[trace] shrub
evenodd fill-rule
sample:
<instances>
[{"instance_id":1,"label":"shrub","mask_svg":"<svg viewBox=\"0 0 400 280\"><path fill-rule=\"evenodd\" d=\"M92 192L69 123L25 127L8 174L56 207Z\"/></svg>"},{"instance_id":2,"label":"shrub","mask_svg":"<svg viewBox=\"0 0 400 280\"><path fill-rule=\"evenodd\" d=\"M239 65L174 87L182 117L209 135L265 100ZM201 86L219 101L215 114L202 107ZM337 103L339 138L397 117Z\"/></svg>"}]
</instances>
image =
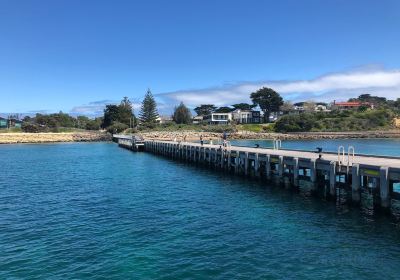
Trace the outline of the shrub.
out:
<instances>
[{"instance_id":1,"label":"shrub","mask_svg":"<svg viewBox=\"0 0 400 280\"><path fill-rule=\"evenodd\" d=\"M313 127L315 120L312 114L304 114L306 113L299 115L287 115L280 118L275 124L275 131L278 132L284 132L282 133L291 132L305 132L310 131Z\"/></svg>"},{"instance_id":2,"label":"shrub","mask_svg":"<svg viewBox=\"0 0 400 280\"><path fill-rule=\"evenodd\" d=\"M119 133L127 129L128 127L128 125L118 122L113 122L111 126L107 127L107 132L112 133L112 134Z\"/></svg>"},{"instance_id":3,"label":"shrub","mask_svg":"<svg viewBox=\"0 0 400 280\"><path fill-rule=\"evenodd\" d=\"M21 128L23 132L32 133L46 132L48 128L40 126L36 124L28 123L23 123Z\"/></svg>"}]
</instances>

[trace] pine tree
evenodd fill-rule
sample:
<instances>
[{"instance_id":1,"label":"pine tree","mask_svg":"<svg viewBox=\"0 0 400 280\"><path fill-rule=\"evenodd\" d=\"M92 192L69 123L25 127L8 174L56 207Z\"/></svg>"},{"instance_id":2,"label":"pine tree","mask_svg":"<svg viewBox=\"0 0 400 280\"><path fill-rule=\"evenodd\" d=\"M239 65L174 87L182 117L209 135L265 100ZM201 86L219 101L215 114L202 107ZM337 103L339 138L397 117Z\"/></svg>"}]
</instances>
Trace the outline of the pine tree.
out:
<instances>
[{"instance_id":1,"label":"pine tree","mask_svg":"<svg viewBox=\"0 0 400 280\"><path fill-rule=\"evenodd\" d=\"M144 99L141 106L141 111L139 115L140 121L145 124L148 124L155 123L157 118L158 118L158 114L155 100L150 90L151 89L148 89Z\"/></svg>"},{"instance_id":2,"label":"pine tree","mask_svg":"<svg viewBox=\"0 0 400 280\"><path fill-rule=\"evenodd\" d=\"M135 117L132 104L128 97L124 97L119 106L118 105L119 111L119 122L123 123L131 127L135 126L136 121L136 117Z\"/></svg>"}]
</instances>

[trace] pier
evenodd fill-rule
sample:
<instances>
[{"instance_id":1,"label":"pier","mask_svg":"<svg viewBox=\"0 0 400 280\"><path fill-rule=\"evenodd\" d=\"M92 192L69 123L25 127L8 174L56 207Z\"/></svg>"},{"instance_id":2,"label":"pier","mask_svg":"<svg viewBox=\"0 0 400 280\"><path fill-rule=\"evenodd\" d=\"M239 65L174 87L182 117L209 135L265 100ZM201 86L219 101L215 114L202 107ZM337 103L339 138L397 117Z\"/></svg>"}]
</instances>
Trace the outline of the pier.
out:
<instances>
[{"instance_id":1,"label":"pier","mask_svg":"<svg viewBox=\"0 0 400 280\"><path fill-rule=\"evenodd\" d=\"M400 158L380 156L358 155L351 148L346 155L344 148L337 153L319 153L307 151L289 150L280 149L277 141L274 149L233 146L220 144L215 145L186 142L160 141L139 139L131 136L124 136L114 135L120 146L136 151L140 150L173 159L187 162L240 176L250 177L263 181L273 182L288 188L308 188L312 194L322 194L328 198L336 198L338 191L343 190L348 193L352 205L360 205L362 194L368 194L373 200L373 207L390 213L394 202L400 200L400 192L393 187L400 182Z\"/></svg>"}]
</instances>

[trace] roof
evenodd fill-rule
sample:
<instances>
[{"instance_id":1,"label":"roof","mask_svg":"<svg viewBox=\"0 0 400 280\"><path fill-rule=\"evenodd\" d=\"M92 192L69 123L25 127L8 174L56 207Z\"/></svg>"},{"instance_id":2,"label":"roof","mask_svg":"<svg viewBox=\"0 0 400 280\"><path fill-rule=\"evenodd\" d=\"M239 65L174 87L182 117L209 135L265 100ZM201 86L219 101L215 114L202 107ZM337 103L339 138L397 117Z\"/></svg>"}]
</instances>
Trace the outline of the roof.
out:
<instances>
[{"instance_id":1,"label":"roof","mask_svg":"<svg viewBox=\"0 0 400 280\"><path fill-rule=\"evenodd\" d=\"M363 102L365 103L361 102L354 101L352 102L335 102L334 105L339 106L355 106L370 105L368 102Z\"/></svg>"}]
</instances>

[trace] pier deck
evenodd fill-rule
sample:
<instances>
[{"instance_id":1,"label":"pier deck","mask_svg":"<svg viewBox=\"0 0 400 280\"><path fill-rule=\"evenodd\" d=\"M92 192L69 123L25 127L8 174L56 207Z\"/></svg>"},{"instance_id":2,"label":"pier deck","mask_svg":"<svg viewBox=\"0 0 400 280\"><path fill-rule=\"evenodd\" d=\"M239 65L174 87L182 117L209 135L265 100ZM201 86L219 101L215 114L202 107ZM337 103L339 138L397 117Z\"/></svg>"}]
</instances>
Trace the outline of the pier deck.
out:
<instances>
[{"instance_id":1,"label":"pier deck","mask_svg":"<svg viewBox=\"0 0 400 280\"><path fill-rule=\"evenodd\" d=\"M238 146L232 146L226 149L232 151L265 154L280 156L301 158L312 159L316 160L319 156L319 154L315 152L296 150L279 149L263 148L258 148ZM383 166L395 168L400 168L400 158L393 157L361 155L355 154L353 160L350 160L350 166L354 164L359 164L375 166ZM201 147L211 149L219 149L221 145L216 145L204 144L189 142L181 142L180 145L189 145L195 147ZM327 152L322 152L322 159L324 160L337 162L339 161L337 153ZM157 141L157 142L169 144L178 144L178 142L166 141ZM347 165L347 154L345 158Z\"/></svg>"},{"instance_id":2,"label":"pier deck","mask_svg":"<svg viewBox=\"0 0 400 280\"><path fill-rule=\"evenodd\" d=\"M372 197L374 206L380 209L391 211L392 204L400 200L400 158L380 156L358 155L347 155L323 152L320 159L318 152L291 150L229 146L204 144L189 142L181 142L150 140L143 140L143 147L144 151L178 160L182 160L243 176L255 178L297 188L306 186L314 193L320 193L323 189L325 197L336 197L337 189L346 189L351 195L352 204L359 205L361 201L361 193L367 193ZM120 137L115 136L120 146L133 150L139 150L136 145L138 140L132 136L128 137L124 136Z\"/></svg>"}]
</instances>

